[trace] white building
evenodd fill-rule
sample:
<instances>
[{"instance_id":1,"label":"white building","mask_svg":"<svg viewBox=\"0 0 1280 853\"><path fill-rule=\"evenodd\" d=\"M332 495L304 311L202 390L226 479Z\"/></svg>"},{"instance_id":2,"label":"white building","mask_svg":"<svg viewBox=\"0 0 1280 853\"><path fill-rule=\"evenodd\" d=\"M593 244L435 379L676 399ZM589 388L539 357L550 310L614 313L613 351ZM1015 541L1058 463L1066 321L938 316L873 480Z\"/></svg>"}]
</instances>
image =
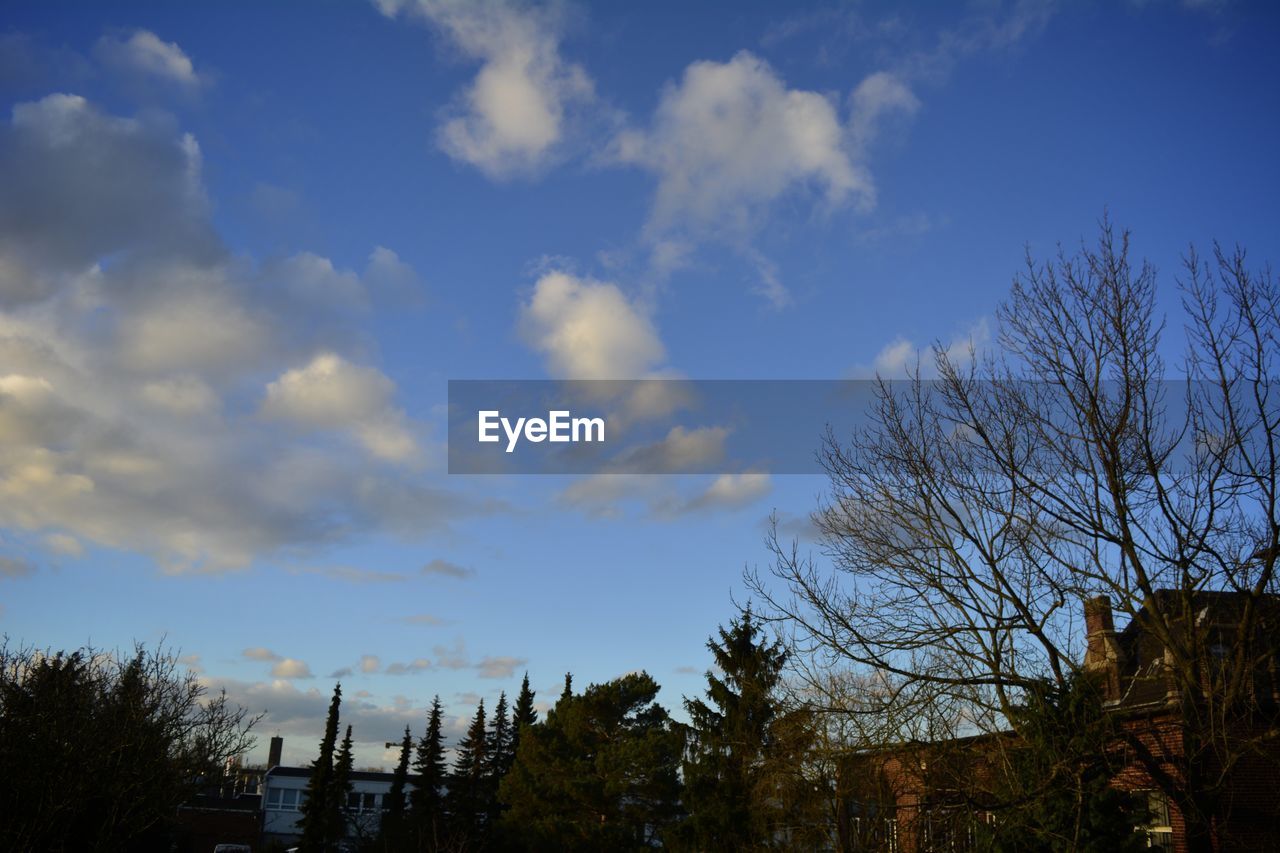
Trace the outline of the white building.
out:
<instances>
[{"instance_id":1,"label":"white building","mask_svg":"<svg viewBox=\"0 0 1280 853\"><path fill-rule=\"evenodd\" d=\"M299 822L302 816L299 808L304 801L312 769L308 767L273 766L265 773L262 788L262 841L264 846L277 839L289 845L300 838ZM348 797L347 812L350 838L370 837L378 831L386 797L392 785L393 774L368 771L351 771L351 792Z\"/></svg>"}]
</instances>

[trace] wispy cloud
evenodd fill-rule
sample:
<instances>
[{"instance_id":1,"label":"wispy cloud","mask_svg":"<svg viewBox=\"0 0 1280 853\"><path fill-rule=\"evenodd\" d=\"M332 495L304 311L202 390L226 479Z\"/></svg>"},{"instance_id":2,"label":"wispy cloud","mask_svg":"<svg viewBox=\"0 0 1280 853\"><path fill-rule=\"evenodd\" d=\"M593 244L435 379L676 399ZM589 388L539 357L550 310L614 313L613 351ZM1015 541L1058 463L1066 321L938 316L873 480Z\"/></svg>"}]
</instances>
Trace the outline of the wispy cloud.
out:
<instances>
[{"instance_id":1,"label":"wispy cloud","mask_svg":"<svg viewBox=\"0 0 1280 853\"><path fill-rule=\"evenodd\" d=\"M421 570L421 574L426 575L450 577L460 579L465 579L475 575L475 570L442 558L435 558L424 565Z\"/></svg>"}]
</instances>

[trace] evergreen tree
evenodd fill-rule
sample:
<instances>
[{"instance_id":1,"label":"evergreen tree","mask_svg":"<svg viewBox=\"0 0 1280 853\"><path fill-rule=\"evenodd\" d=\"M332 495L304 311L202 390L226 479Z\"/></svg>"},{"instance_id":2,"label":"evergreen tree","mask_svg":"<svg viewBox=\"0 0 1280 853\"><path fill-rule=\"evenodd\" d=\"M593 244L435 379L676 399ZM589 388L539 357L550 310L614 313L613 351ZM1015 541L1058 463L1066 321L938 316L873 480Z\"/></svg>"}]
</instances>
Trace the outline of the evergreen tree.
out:
<instances>
[{"instance_id":1,"label":"evergreen tree","mask_svg":"<svg viewBox=\"0 0 1280 853\"><path fill-rule=\"evenodd\" d=\"M685 840L698 849L738 850L755 849L768 844L781 827L790 810L785 792L798 786L788 785L787 771L795 768L787 747L791 739L782 736L781 704L778 690L788 654L779 642L768 643L749 609L706 643L720 676L708 671L706 699L685 699L684 704L690 719L683 772L686 788L683 800L691 815L682 828Z\"/></svg>"},{"instance_id":2,"label":"evergreen tree","mask_svg":"<svg viewBox=\"0 0 1280 853\"><path fill-rule=\"evenodd\" d=\"M523 679L520 692L514 707L511 726L511 742L510 753L513 760L518 748L522 726L533 725L537 722L538 714L534 707L535 692L530 689L527 671Z\"/></svg>"},{"instance_id":3,"label":"evergreen tree","mask_svg":"<svg viewBox=\"0 0 1280 853\"><path fill-rule=\"evenodd\" d=\"M562 698L541 725L525 727L514 766L500 785L500 800L510 808L501 820L505 836L518 838L524 850L645 850L662 842L679 813L679 781L677 772L682 739L663 708L655 702L659 686L644 672L589 687L582 695Z\"/></svg>"},{"instance_id":4,"label":"evergreen tree","mask_svg":"<svg viewBox=\"0 0 1280 853\"><path fill-rule=\"evenodd\" d=\"M485 758L485 771L484 797L488 810L485 824L492 826L498 818L500 810L497 794L501 780L507 773L514 759L511 753L511 733L506 696L504 690L500 695L492 716L487 737L487 754Z\"/></svg>"},{"instance_id":5,"label":"evergreen tree","mask_svg":"<svg viewBox=\"0 0 1280 853\"><path fill-rule=\"evenodd\" d=\"M311 765L311 773L306 792L306 800L300 805L301 817L299 824L301 835L300 847L305 851L323 851L331 840L329 834L332 823L332 810L330 800L334 767L333 759L337 738L341 697L341 686L338 682L333 693L318 757ZM336 804L339 809L342 804Z\"/></svg>"},{"instance_id":6,"label":"evergreen tree","mask_svg":"<svg viewBox=\"0 0 1280 853\"><path fill-rule=\"evenodd\" d=\"M349 798L352 792L351 777L353 761L352 726L348 724L343 740L335 758L329 798L328 813L329 837L331 844L346 837L348 821L347 809Z\"/></svg>"},{"instance_id":7,"label":"evergreen tree","mask_svg":"<svg viewBox=\"0 0 1280 853\"><path fill-rule=\"evenodd\" d=\"M406 725L403 737L399 759L393 774L392 784L384 803L384 813L380 828L384 849L393 850L401 849L405 844L405 812L406 786L413 741L410 728Z\"/></svg>"},{"instance_id":8,"label":"evergreen tree","mask_svg":"<svg viewBox=\"0 0 1280 853\"><path fill-rule=\"evenodd\" d=\"M488 765L488 748L484 704L482 699L467 733L457 747L454 768L449 777L447 799L449 813L455 829L461 837L473 843L480 843L484 836L485 826L489 812L487 771Z\"/></svg>"},{"instance_id":9,"label":"evergreen tree","mask_svg":"<svg viewBox=\"0 0 1280 853\"><path fill-rule=\"evenodd\" d=\"M559 701L566 701L572 698L572 672L567 672L565 676L564 687Z\"/></svg>"},{"instance_id":10,"label":"evergreen tree","mask_svg":"<svg viewBox=\"0 0 1280 853\"><path fill-rule=\"evenodd\" d=\"M415 786L410 796L410 813L409 820L418 850L428 850L436 848L443 825L443 806L441 789L445 781L446 771L442 725L442 709L438 695L433 700L425 736L419 741L413 768L415 776Z\"/></svg>"},{"instance_id":11,"label":"evergreen tree","mask_svg":"<svg viewBox=\"0 0 1280 853\"><path fill-rule=\"evenodd\" d=\"M502 691L490 721L488 739L488 771L495 781L505 774L513 758L510 752L512 740L511 735L511 727L505 691Z\"/></svg>"}]
</instances>

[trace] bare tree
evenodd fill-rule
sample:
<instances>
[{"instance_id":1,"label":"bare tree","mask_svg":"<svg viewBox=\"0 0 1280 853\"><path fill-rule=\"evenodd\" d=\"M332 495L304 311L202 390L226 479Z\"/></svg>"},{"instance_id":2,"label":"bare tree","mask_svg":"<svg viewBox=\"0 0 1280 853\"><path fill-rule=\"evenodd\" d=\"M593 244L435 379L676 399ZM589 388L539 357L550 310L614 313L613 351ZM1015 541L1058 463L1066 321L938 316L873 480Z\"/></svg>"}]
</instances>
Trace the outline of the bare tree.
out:
<instances>
[{"instance_id":1,"label":"bare tree","mask_svg":"<svg viewBox=\"0 0 1280 853\"><path fill-rule=\"evenodd\" d=\"M1080 621L1085 601L1106 594L1123 620L1137 620L1163 651L1151 675L1164 684L1184 723L1176 744L1134 721L1124 729L1132 752L1185 818L1192 849L1208 849L1234 774L1277 738L1275 567L1279 553L1280 399L1276 396L1280 293L1269 272L1251 272L1242 251L1215 250L1209 262L1190 252L1180 282L1186 344L1177 370L1167 370L1166 326L1157 311L1156 270L1129 259L1129 236L1103 223L1098 244L1040 265L1030 257L999 314L998 351L961 357L935 346L936 380L880 381L871 424L845 440L829 431L821 456L833 490L815 515L826 560L808 558L773 538L774 580L750 572L748 582L777 619L790 623L796 650L818 670L846 667L874 675L879 690L860 694L858 711L893 720L935 719L910 710L944 707L955 730L977 732L1007 728L1010 712L1042 678L1063 684L1084 664Z\"/></svg>"}]
</instances>

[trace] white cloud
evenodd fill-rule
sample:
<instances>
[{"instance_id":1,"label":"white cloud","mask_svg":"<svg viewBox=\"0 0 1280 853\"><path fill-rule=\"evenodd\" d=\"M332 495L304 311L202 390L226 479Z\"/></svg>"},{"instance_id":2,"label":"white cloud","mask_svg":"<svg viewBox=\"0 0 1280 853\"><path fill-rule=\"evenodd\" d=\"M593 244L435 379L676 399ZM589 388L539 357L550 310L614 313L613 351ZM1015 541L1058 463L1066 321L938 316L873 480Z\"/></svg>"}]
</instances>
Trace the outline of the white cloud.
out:
<instances>
[{"instance_id":1,"label":"white cloud","mask_svg":"<svg viewBox=\"0 0 1280 853\"><path fill-rule=\"evenodd\" d=\"M677 425L660 441L622 453L617 465L620 469L644 474L660 474L701 471L713 466L723 459L725 454L724 444L730 431L724 427L699 427L690 429Z\"/></svg>"},{"instance_id":2,"label":"white cloud","mask_svg":"<svg viewBox=\"0 0 1280 853\"><path fill-rule=\"evenodd\" d=\"M350 431L373 456L390 461L403 461L417 454L417 444L405 426L403 414L390 404L396 390L393 382L376 369L354 365L335 353L320 353L304 367L289 370L267 385L262 411L265 416L283 419L308 428Z\"/></svg>"},{"instance_id":3,"label":"white cloud","mask_svg":"<svg viewBox=\"0 0 1280 853\"><path fill-rule=\"evenodd\" d=\"M363 655L360 660L359 667L360 671L364 673L375 673L380 669L381 665L380 659L375 655Z\"/></svg>"},{"instance_id":4,"label":"white cloud","mask_svg":"<svg viewBox=\"0 0 1280 853\"><path fill-rule=\"evenodd\" d=\"M685 510L704 510L738 508L749 504L768 494L771 488L771 481L768 473L749 472L738 474L720 474L707 489L686 505Z\"/></svg>"},{"instance_id":5,"label":"white cloud","mask_svg":"<svg viewBox=\"0 0 1280 853\"><path fill-rule=\"evenodd\" d=\"M564 138L570 110L593 99L593 84L582 67L565 61L559 53L560 27L551 10L463 0L375 0L380 10L391 18L405 11L424 19L441 31L464 55L481 63L479 72L439 131L439 146L452 157L476 167L489 176L498 179L537 171L550 161Z\"/></svg>"},{"instance_id":6,"label":"white cloud","mask_svg":"<svg viewBox=\"0 0 1280 853\"><path fill-rule=\"evenodd\" d=\"M216 393L209 384L197 376L187 375L161 379L144 383L140 390L140 395L146 403L174 415L185 417L192 417L210 414L218 408L219 400Z\"/></svg>"},{"instance_id":7,"label":"white cloud","mask_svg":"<svg viewBox=\"0 0 1280 853\"><path fill-rule=\"evenodd\" d=\"M425 658L418 658L407 662L394 662L388 665L386 669L386 674L391 675L403 675L412 674L425 671L432 668L432 664L430 660Z\"/></svg>"},{"instance_id":8,"label":"white cloud","mask_svg":"<svg viewBox=\"0 0 1280 853\"><path fill-rule=\"evenodd\" d=\"M228 251L210 223L199 145L169 117L151 113L135 119L106 115L78 95L62 94L14 106L11 121L0 121L0 320L0 515L0 530L20 530L42 538L54 552L69 541L147 553L168 572L240 568L256 558L340 541L356 533L422 536L479 507L472 499L434 487L415 467L398 464L416 455L415 427L396 405L394 385L363 354L371 351L368 284L360 275L307 252L261 265ZM413 272L383 246L372 254L365 277L404 280ZM262 417L252 408L245 390L266 385L269 376L278 384L267 408L281 416ZM300 433L325 430L351 441L320 442Z\"/></svg>"},{"instance_id":9,"label":"white cloud","mask_svg":"<svg viewBox=\"0 0 1280 853\"><path fill-rule=\"evenodd\" d=\"M613 474L594 475L577 479L558 494L557 501L563 506L579 510L592 517L610 519L621 518L628 506L638 506L649 518L669 520L693 513L705 513L737 510L752 503L770 492L772 484L768 473L746 472L739 474L720 474L704 487L705 478L677 478L663 475Z\"/></svg>"},{"instance_id":10,"label":"white cloud","mask_svg":"<svg viewBox=\"0 0 1280 853\"><path fill-rule=\"evenodd\" d=\"M865 207L874 204L874 187L867 171L851 154L848 129L842 124L836 106L821 93L788 88L765 61L744 50L727 62L699 61L688 66L680 83L666 88L648 130L627 129L614 140L613 151L617 161L645 167L657 176L658 184L650 225L656 232L684 224L701 231L726 232L737 235L754 231L764 207L788 192L807 189L818 192L833 206L852 200Z\"/></svg>"},{"instance_id":11,"label":"white cloud","mask_svg":"<svg viewBox=\"0 0 1280 853\"><path fill-rule=\"evenodd\" d=\"M520 329L527 343L546 357L551 372L558 377L572 379L636 379L649 372L665 358L665 350L649 317L614 284L578 278L563 272L548 272L537 281L531 299L521 308Z\"/></svg>"},{"instance_id":12,"label":"white cloud","mask_svg":"<svg viewBox=\"0 0 1280 853\"><path fill-rule=\"evenodd\" d=\"M284 658L275 663L271 670L271 675L276 678L285 679L296 679L311 678L312 674L308 665L300 660L289 658Z\"/></svg>"},{"instance_id":13,"label":"white cloud","mask_svg":"<svg viewBox=\"0 0 1280 853\"><path fill-rule=\"evenodd\" d=\"M243 657L250 660L272 662L281 660L283 658L274 652L264 647L252 647L245 649L242 653Z\"/></svg>"},{"instance_id":14,"label":"white cloud","mask_svg":"<svg viewBox=\"0 0 1280 853\"><path fill-rule=\"evenodd\" d=\"M920 108L920 102L903 81L892 73L883 71L871 74L858 85L850 96L851 106L851 131L854 143L864 147L873 141L885 119L896 114L907 116L913 115Z\"/></svg>"},{"instance_id":15,"label":"white cloud","mask_svg":"<svg viewBox=\"0 0 1280 853\"><path fill-rule=\"evenodd\" d=\"M524 658L505 656L497 657L484 657L476 666L480 677L495 679L512 677L516 669L527 664L528 660Z\"/></svg>"},{"instance_id":16,"label":"white cloud","mask_svg":"<svg viewBox=\"0 0 1280 853\"><path fill-rule=\"evenodd\" d=\"M190 90L198 89L204 82L203 78L198 74L191 59L177 43L164 41L151 31L139 28L126 38L119 35L107 35L100 38L95 47L95 56L107 67L120 73L150 77Z\"/></svg>"},{"instance_id":17,"label":"white cloud","mask_svg":"<svg viewBox=\"0 0 1280 853\"><path fill-rule=\"evenodd\" d=\"M53 553L72 557L80 557L84 551L83 545L74 537L59 533L52 533L44 537L45 546Z\"/></svg>"},{"instance_id":18,"label":"white cloud","mask_svg":"<svg viewBox=\"0 0 1280 853\"><path fill-rule=\"evenodd\" d=\"M899 335L881 349L875 357L870 368L860 366L853 369L852 375L869 378L876 376L887 379L903 379L913 376L918 371L921 378L934 380L938 376L936 357L939 352L958 364L967 364L975 356L980 354L990 342L990 329L986 318L981 318L965 330L958 332L949 340L939 340L928 346L920 346L906 337Z\"/></svg>"},{"instance_id":19,"label":"white cloud","mask_svg":"<svg viewBox=\"0 0 1280 853\"><path fill-rule=\"evenodd\" d=\"M342 428L377 414L386 407L394 391L393 383L377 370L353 365L335 353L320 353L304 367L291 369L267 385L263 411L268 416L288 419L303 425L320 428Z\"/></svg>"}]
</instances>

